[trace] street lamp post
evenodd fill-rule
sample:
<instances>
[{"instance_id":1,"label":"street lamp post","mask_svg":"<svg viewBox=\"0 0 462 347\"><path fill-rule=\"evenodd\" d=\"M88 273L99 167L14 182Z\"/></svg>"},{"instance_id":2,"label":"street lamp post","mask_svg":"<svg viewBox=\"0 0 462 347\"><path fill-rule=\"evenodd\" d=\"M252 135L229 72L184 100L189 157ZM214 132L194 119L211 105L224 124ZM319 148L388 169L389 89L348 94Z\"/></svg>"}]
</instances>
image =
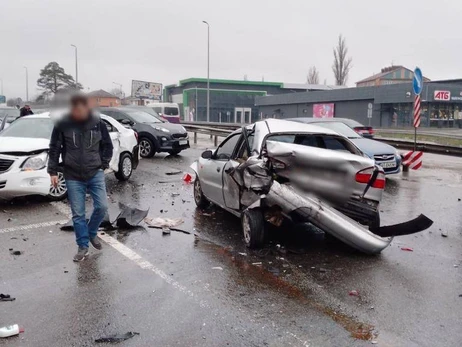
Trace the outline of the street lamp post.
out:
<instances>
[{"instance_id":1,"label":"street lamp post","mask_svg":"<svg viewBox=\"0 0 462 347\"><path fill-rule=\"evenodd\" d=\"M207 21L203 21L203 23L207 25L207 122L210 122L210 74L209 76L210 68L210 26L208 22Z\"/></svg>"},{"instance_id":2,"label":"street lamp post","mask_svg":"<svg viewBox=\"0 0 462 347\"><path fill-rule=\"evenodd\" d=\"M122 99L124 97L122 88L122 84L115 82L111 82L114 84L119 86L120 90L120 95Z\"/></svg>"},{"instance_id":3,"label":"street lamp post","mask_svg":"<svg viewBox=\"0 0 462 347\"><path fill-rule=\"evenodd\" d=\"M73 44L71 44L72 48L73 46L75 50L75 86L77 90L78 80L78 53L77 46Z\"/></svg>"},{"instance_id":4,"label":"street lamp post","mask_svg":"<svg viewBox=\"0 0 462 347\"><path fill-rule=\"evenodd\" d=\"M28 69L25 65L24 68L26 72L26 102L29 101L29 96L28 92L29 94L28 87Z\"/></svg>"},{"instance_id":5,"label":"street lamp post","mask_svg":"<svg viewBox=\"0 0 462 347\"><path fill-rule=\"evenodd\" d=\"M1 95L3 95L3 79L0 79L1 85Z\"/></svg>"}]
</instances>

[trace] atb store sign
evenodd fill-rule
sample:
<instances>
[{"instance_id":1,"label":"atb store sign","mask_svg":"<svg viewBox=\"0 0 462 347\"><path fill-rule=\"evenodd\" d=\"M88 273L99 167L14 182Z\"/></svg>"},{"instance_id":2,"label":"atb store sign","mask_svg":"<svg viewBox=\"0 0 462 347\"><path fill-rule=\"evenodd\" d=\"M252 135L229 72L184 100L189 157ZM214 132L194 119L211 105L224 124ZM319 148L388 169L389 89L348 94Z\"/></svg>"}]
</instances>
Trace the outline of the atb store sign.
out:
<instances>
[{"instance_id":1,"label":"atb store sign","mask_svg":"<svg viewBox=\"0 0 462 347\"><path fill-rule=\"evenodd\" d=\"M435 90L434 93L434 100L441 101L450 101L451 97L451 93L448 91L443 91Z\"/></svg>"}]
</instances>

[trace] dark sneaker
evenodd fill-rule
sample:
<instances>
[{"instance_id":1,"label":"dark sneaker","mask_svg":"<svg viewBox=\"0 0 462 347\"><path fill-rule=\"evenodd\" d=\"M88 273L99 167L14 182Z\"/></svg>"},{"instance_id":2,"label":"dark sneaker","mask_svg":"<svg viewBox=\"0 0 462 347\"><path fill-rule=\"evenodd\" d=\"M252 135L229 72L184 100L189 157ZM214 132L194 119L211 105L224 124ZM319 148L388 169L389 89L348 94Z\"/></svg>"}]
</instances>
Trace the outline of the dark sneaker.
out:
<instances>
[{"instance_id":1,"label":"dark sneaker","mask_svg":"<svg viewBox=\"0 0 462 347\"><path fill-rule=\"evenodd\" d=\"M80 247L79 246L77 254L74 257L73 261L75 262L79 262L84 260L87 255L88 257L89 253L88 248Z\"/></svg>"},{"instance_id":2,"label":"dark sneaker","mask_svg":"<svg viewBox=\"0 0 462 347\"><path fill-rule=\"evenodd\" d=\"M102 249L102 245L98 238L99 237L94 237L96 238L90 239L91 246L92 245L95 249L100 250Z\"/></svg>"}]
</instances>

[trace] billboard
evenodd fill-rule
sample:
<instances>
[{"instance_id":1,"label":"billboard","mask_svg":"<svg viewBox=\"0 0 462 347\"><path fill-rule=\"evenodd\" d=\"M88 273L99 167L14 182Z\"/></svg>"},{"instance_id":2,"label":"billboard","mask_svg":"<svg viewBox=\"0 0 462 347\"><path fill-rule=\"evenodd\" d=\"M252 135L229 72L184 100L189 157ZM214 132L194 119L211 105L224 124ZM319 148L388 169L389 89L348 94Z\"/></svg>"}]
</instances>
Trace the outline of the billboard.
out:
<instances>
[{"instance_id":1,"label":"billboard","mask_svg":"<svg viewBox=\"0 0 462 347\"><path fill-rule=\"evenodd\" d=\"M144 99L161 100L162 96L162 84L160 83L141 81L136 80L132 80L132 89L131 96L137 98Z\"/></svg>"},{"instance_id":2,"label":"billboard","mask_svg":"<svg viewBox=\"0 0 462 347\"><path fill-rule=\"evenodd\" d=\"M443 101L449 101L451 98L451 93L448 91L435 90L434 93L434 100Z\"/></svg>"},{"instance_id":3,"label":"billboard","mask_svg":"<svg viewBox=\"0 0 462 347\"><path fill-rule=\"evenodd\" d=\"M6 97L2 95L0 95L0 104L2 104L6 103Z\"/></svg>"},{"instance_id":4,"label":"billboard","mask_svg":"<svg viewBox=\"0 0 462 347\"><path fill-rule=\"evenodd\" d=\"M316 118L333 118L334 116L334 103L331 103L327 104L314 104L313 107L313 117Z\"/></svg>"}]
</instances>

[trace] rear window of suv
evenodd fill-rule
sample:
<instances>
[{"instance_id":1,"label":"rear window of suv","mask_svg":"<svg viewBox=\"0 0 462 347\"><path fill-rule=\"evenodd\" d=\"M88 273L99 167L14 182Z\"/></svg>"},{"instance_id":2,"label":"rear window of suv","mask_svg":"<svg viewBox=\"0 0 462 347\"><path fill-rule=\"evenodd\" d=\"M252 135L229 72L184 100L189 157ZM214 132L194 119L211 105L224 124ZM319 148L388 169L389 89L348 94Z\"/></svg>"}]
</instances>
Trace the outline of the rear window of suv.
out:
<instances>
[{"instance_id":1,"label":"rear window of suv","mask_svg":"<svg viewBox=\"0 0 462 347\"><path fill-rule=\"evenodd\" d=\"M174 107L165 107L164 110L164 115L171 116L177 116L178 114L178 108Z\"/></svg>"}]
</instances>

